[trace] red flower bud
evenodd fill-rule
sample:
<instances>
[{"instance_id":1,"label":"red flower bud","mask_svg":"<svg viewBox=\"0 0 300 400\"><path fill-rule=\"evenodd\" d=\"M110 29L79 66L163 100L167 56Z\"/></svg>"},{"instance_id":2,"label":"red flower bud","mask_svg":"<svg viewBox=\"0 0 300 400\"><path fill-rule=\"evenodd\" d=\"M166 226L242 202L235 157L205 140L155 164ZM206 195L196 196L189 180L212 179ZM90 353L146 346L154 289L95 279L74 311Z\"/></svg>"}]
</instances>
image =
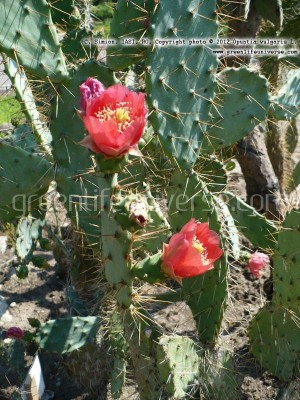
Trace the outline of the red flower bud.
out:
<instances>
[{"instance_id":1,"label":"red flower bud","mask_svg":"<svg viewBox=\"0 0 300 400\"><path fill-rule=\"evenodd\" d=\"M97 153L100 153L108 157L119 157L127 153L140 155L137 144L141 137L145 126L147 111L145 107L145 103L144 94L132 92L125 87L120 85L114 85L106 89L103 86L99 81L89 78L85 83L80 86L81 99L80 103L82 111L82 117L85 127L89 134L80 144Z\"/></svg>"},{"instance_id":2,"label":"red flower bud","mask_svg":"<svg viewBox=\"0 0 300 400\"><path fill-rule=\"evenodd\" d=\"M252 274L253 275L258 278L260 274L260 270L264 268L266 265L266 264L270 262L269 256L263 253L257 251L251 255L248 262L248 265L247 265Z\"/></svg>"},{"instance_id":3,"label":"red flower bud","mask_svg":"<svg viewBox=\"0 0 300 400\"><path fill-rule=\"evenodd\" d=\"M12 327L7 330L6 335L7 338L19 340L23 338L24 334L23 330L17 327Z\"/></svg>"},{"instance_id":4,"label":"red flower bud","mask_svg":"<svg viewBox=\"0 0 300 400\"><path fill-rule=\"evenodd\" d=\"M200 275L213 268L213 263L222 256L223 250L219 248L219 236L213 231L209 230L208 223L197 223L193 217L181 230L180 232L172 236L168 245L166 244L163 245L162 265L163 270L170 276L180 281L181 278L185 278Z\"/></svg>"}]
</instances>

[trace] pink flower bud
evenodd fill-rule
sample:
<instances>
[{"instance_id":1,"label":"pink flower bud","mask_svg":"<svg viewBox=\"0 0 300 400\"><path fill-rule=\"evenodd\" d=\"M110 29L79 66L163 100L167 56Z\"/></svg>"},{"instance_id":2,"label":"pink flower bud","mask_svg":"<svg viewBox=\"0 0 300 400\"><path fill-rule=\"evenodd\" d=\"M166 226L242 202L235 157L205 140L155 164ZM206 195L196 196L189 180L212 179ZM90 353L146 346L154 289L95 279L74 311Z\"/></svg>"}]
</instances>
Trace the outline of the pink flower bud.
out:
<instances>
[{"instance_id":1,"label":"pink flower bud","mask_svg":"<svg viewBox=\"0 0 300 400\"><path fill-rule=\"evenodd\" d=\"M257 251L251 255L249 259L247 267L248 267L252 274L253 275L258 278L260 274L260 270L264 268L266 265L266 264L270 262L269 256L263 253Z\"/></svg>"},{"instance_id":2,"label":"pink flower bud","mask_svg":"<svg viewBox=\"0 0 300 400\"><path fill-rule=\"evenodd\" d=\"M100 82L96 79L92 78L88 78L80 87L80 107L82 112L85 113L86 111L87 106L88 102L92 101L92 99L99 97L101 94L105 89L101 82Z\"/></svg>"},{"instance_id":3,"label":"pink flower bud","mask_svg":"<svg viewBox=\"0 0 300 400\"><path fill-rule=\"evenodd\" d=\"M6 335L7 338L19 340L23 338L24 334L23 330L17 327L12 327L7 330Z\"/></svg>"}]
</instances>

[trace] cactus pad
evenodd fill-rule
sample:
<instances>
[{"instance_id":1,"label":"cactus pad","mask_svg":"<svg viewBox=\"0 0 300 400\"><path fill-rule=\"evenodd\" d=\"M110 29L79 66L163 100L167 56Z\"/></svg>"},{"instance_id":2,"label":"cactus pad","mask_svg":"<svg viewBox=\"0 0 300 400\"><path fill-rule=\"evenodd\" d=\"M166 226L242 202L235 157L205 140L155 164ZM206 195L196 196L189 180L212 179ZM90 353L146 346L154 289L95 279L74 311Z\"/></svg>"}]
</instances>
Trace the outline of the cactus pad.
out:
<instances>
[{"instance_id":1,"label":"cactus pad","mask_svg":"<svg viewBox=\"0 0 300 400\"><path fill-rule=\"evenodd\" d=\"M288 120L292 119L299 114L300 110L300 69L298 69L294 72L293 72L286 84L279 90L279 93L271 98L272 104L270 111L271 115L278 119L288 119Z\"/></svg>"},{"instance_id":2,"label":"cactus pad","mask_svg":"<svg viewBox=\"0 0 300 400\"><path fill-rule=\"evenodd\" d=\"M247 135L257 125L265 119L270 104L267 87L267 80L262 76L255 72L250 70L245 67L238 68L240 69L230 68L224 69L219 75L219 80L216 101L211 110L211 121L210 126L207 130L205 147L210 151L215 148L226 146L236 143L240 139Z\"/></svg>"},{"instance_id":3,"label":"cactus pad","mask_svg":"<svg viewBox=\"0 0 300 400\"><path fill-rule=\"evenodd\" d=\"M21 218L19 221L16 232L17 239L16 240L16 252L20 260L26 262L32 253L36 240L39 238L43 224L44 222L38 219L34 220L29 216L26 218Z\"/></svg>"},{"instance_id":4,"label":"cactus pad","mask_svg":"<svg viewBox=\"0 0 300 400\"><path fill-rule=\"evenodd\" d=\"M214 73L217 67L217 59L207 46L190 46L183 44L176 45L148 47L146 61L146 82L150 115L149 118L155 132L158 136L166 153L173 158L180 167L189 168L195 163L201 147L209 117L209 111L214 92ZM215 1L206 2L195 0L188 2L181 0L175 2L168 0L159 3L151 21L152 36L157 39L175 40L179 37L188 41L194 37L206 39L215 35L217 30L217 25L215 21Z\"/></svg>"},{"instance_id":5,"label":"cactus pad","mask_svg":"<svg viewBox=\"0 0 300 400\"><path fill-rule=\"evenodd\" d=\"M114 13L110 28L110 36L116 40L118 44L113 46L109 46L107 50L107 63L110 68L114 70L121 70L129 66L138 62L142 57L145 52L145 47L137 43L142 37L147 36L147 30L149 23L149 12L153 7L153 0L137 0L133 1L129 0L118 0L116 4ZM131 39L133 43L122 44L122 40L129 40Z\"/></svg>"},{"instance_id":6,"label":"cactus pad","mask_svg":"<svg viewBox=\"0 0 300 400\"><path fill-rule=\"evenodd\" d=\"M12 58L34 75L44 78L49 77L52 81L57 82L63 81L68 75L63 55L59 43L56 31L51 18L50 7L46 0L25 0L27 1L17 0L12 2L9 0L4 0L0 2L0 19L1 23L0 44L0 50L5 52L8 56Z\"/></svg>"},{"instance_id":7,"label":"cactus pad","mask_svg":"<svg viewBox=\"0 0 300 400\"><path fill-rule=\"evenodd\" d=\"M230 192L223 192L222 195L223 200L227 205L231 214L235 221L238 228L252 243L255 247L268 248L273 249L276 244L276 240L278 231L276 225L267 219L248 204Z\"/></svg>"},{"instance_id":8,"label":"cactus pad","mask_svg":"<svg viewBox=\"0 0 300 400\"><path fill-rule=\"evenodd\" d=\"M183 337L176 335L162 335L159 340L157 348L157 359L158 369L162 380L165 385L165 390L171 395L174 400L184 398L194 391L198 381L199 359L200 352L193 340L187 337Z\"/></svg>"},{"instance_id":9,"label":"cactus pad","mask_svg":"<svg viewBox=\"0 0 300 400\"><path fill-rule=\"evenodd\" d=\"M91 317L70 317L51 320L41 325L36 336L36 340L39 346L43 349L60 353L70 352L80 348L92 340L93 340L97 333L100 321L99 317Z\"/></svg>"},{"instance_id":10,"label":"cactus pad","mask_svg":"<svg viewBox=\"0 0 300 400\"><path fill-rule=\"evenodd\" d=\"M1 193L0 206L13 204L16 205L23 201L23 209L19 209L20 212L26 212L26 208L24 211L24 203L26 205L47 191L50 183L53 178L53 168L50 162L40 156L28 152L20 148L13 147L1 141L0 146L0 185Z\"/></svg>"},{"instance_id":11,"label":"cactus pad","mask_svg":"<svg viewBox=\"0 0 300 400\"><path fill-rule=\"evenodd\" d=\"M273 280L274 289L272 303L264 307L259 314L255 316L250 325L249 334L252 352L262 365L282 380L290 380L296 372L297 364L300 355L299 328L299 308L300 302L299 289L300 271L299 273L300 259L299 241L300 233L300 214L299 210L294 210L287 214L282 229L278 234L278 242L274 257Z\"/></svg>"}]
</instances>

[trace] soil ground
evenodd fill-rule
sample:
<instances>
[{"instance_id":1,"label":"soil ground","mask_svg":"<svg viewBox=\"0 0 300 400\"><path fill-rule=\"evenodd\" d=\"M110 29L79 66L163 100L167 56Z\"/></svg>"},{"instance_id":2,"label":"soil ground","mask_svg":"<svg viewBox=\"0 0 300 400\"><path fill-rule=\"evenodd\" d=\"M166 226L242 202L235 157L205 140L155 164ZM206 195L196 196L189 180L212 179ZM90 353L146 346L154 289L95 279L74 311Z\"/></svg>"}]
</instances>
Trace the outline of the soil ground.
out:
<instances>
[{"instance_id":1,"label":"soil ground","mask_svg":"<svg viewBox=\"0 0 300 400\"><path fill-rule=\"evenodd\" d=\"M224 328L221 336L222 342L234 355L235 364L238 374L240 400L270 400L275 399L278 391L282 384L260 368L258 364L249 354L249 345L247 335L247 327L250 319L264 303L266 296L263 288L270 272L266 269L260 279L254 279L244 267L232 265L230 282L231 290L231 296L224 320ZM47 252L43 254L51 266L50 270L46 271L31 267L28 278L20 280L16 277L14 266L6 267L0 288L1 299L7 303L8 307L6 311L2 310L1 323L1 328L5 329L11 326L17 326L23 329L32 330L27 318L38 318L41 322L68 315L68 307L65 294L66 280L62 279L56 274L57 266L51 253ZM41 352L41 360L47 390L54 391L56 400L78 400L86 398L88 391L76 381L76 377L68 375L61 356ZM179 333L190 334L194 331L193 318L184 303L177 303L155 311L154 316L157 321ZM26 368L20 376L12 365L8 366L2 358L0 364L0 399L11 399L13 394L17 391L26 372ZM137 399L134 389L129 387L126 398L131 399ZM26 357L26 367L28 368L32 360L33 354ZM3 262L12 257L11 253L2 255Z\"/></svg>"}]
</instances>

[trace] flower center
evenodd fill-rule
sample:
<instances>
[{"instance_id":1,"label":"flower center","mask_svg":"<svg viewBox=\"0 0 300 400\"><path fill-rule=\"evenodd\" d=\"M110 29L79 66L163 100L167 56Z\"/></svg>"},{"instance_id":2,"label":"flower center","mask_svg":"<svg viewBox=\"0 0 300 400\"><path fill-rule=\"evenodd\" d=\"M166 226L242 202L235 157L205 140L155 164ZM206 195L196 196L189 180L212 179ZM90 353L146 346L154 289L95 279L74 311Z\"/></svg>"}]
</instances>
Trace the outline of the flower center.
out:
<instances>
[{"instance_id":1,"label":"flower center","mask_svg":"<svg viewBox=\"0 0 300 400\"><path fill-rule=\"evenodd\" d=\"M193 240L193 247L198 251L199 251L200 254L202 254L204 250L204 248L201 242L195 237Z\"/></svg>"},{"instance_id":2,"label":"flower center","mask_svg":"<svg viewBox=\"0 0 300 400\"><path fill-rule=\"evenodd\" d=\"M128 109L124 108L117 108L115 114L116 120L118 123L122 123L126 122L129 118L129 114Z\"/></svg>"},{"instance_id":3,"label":"flower center","mask_svg":"<svg viewBox=\"0 0 300 400\"><path fill-rule=\"evenodd\" d=\"M96 112L95 115L100 122L104 122L108 120L114 120L118 126L118 132L121 133L127 128L131 125L132 121L129 108L125 102L124 102L117 104L117 107L112 109L111 107L104 107Z\"/></svg>"},{"instance_id":4,"label":"flower center","mask_svg":"<svg viewBox=\"0 0 300 400\"><path fill-rule=\"evenodd\" d=\"M200 253L202 262L203 264L204 265L208 263L208 255L207 250L203 245L197 238L196 236L195 236L192 244L195 249Z\"/></svg>"}]
</instances>

